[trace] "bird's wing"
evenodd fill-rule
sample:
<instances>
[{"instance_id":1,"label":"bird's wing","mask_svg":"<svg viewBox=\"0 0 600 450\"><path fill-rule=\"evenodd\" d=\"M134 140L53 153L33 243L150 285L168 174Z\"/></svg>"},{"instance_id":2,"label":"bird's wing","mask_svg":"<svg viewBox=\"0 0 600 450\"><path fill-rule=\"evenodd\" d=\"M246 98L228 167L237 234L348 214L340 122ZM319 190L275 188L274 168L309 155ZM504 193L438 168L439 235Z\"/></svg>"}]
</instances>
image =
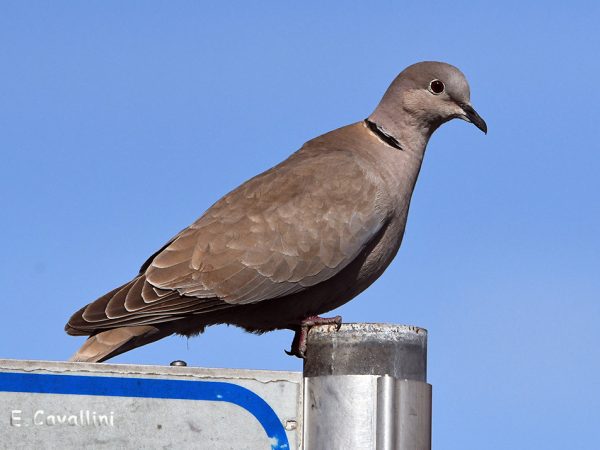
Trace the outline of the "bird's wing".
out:
<instances>
[{"instance_id":1,"label":"bird's wing","mask_svg":"<svg viewBox=\"0 0 600 450\"><path fill-rule=\"evenodd\" d=\"M336 150L326 154L297 153L279 165L248 181L218 201L196 222L176 236L144 264L138 277L95 301L74 314L66 328L70 334L88 334L96 330L124 326L157 324L174 321L192 314L203 314L242 304L255 303L299 292L330 278L339 272L359 254L384 225L387 217L377 209L378 183L366 174L351 152Z\"/></svg>"},{"instance_id":2,"label":"bird's wing","mask_svg":"<svg viewBox=\"0 0 600 450\"><path fill-rule=\"evenodd\" d=\"M377 184L369 181L361 167L350 153L337 151L330 155L321 155L317 158L296 156L247 182L220 200L190 227L182 232L151 261L145 272L146 279L153 287L161 290L176 291L181 295L199 298L218 298L229 304L254 303L283 296L300 291L332 277L355 258L381 228L385 220L376 210Z\"/></svg>"}]
</instances>

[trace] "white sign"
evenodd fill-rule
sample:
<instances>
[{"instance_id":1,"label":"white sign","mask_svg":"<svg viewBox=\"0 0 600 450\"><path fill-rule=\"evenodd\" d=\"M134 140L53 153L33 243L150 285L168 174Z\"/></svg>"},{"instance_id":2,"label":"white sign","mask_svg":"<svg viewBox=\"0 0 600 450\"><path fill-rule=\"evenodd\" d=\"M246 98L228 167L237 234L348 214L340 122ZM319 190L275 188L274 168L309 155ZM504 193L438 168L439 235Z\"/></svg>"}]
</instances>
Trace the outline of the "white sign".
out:
<instances>
[{"instance_id":1,"label":"white sign","mask_svg":"<svg viewBox=\"0 0 600 450\"><path fill-rule=\"evenodd\" d=\"M228 449L301 449L302 411L302 373L157 366L144 366L0 360L0 431L4 448L154 448L166 446L173 448Z\"/></svg>"}]
</instances>

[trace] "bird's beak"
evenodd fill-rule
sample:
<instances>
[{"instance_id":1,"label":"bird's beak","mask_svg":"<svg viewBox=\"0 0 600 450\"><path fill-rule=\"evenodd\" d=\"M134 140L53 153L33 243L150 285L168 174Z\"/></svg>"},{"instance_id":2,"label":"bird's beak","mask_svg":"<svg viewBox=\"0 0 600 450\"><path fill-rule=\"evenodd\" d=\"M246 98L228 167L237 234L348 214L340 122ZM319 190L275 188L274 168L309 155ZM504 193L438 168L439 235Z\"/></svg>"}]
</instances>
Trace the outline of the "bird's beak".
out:
<instances>
[{"instance_id":1,"label":"bird's beak","mask_svg":"<svg viewBox=\"0 0 600 450\"><path fill-rule=\"evenodd\" d=\"M460 104L460 106L464 112L464 116L460 117L467 121L473 124L483 132L487 135L487 125L483 118L478 114L470 104Z\"/></svg>"}]
</instances>

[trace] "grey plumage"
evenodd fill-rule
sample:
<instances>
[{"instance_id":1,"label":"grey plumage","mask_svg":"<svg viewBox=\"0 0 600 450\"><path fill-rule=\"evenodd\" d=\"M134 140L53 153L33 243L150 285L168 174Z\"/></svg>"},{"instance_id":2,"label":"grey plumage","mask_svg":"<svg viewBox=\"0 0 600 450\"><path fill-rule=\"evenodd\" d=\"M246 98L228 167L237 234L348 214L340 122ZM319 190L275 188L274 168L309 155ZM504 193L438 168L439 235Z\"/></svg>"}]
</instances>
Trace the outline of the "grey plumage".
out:
<instances>
[{"instance_id":1,"label":"grey plumage","mask_svg":"<svg viewBox=\"0 0 600 450\"><path fill-rule=\"evenodd\" d=\"M468 83L459 69L444 63L424 62L409 67L396 78L373 113L366 120L329 132L310 141L280 164L249 180L214 204L197 221L177 235L146 262L133 280L101 297L75 313L64 328L70 334L91 336L72 359L79 361L100 361L174 333L193 335L202 332L206 326L222 323L234 324L254 333L287 328L297 331L305 319L331 310L349 301L376 280L389 264L400 247L411 198L427 143L432 133L443 123L455 117L472 122L485 132L488 128L471 106Z\"/></svg>"}]
</instances>

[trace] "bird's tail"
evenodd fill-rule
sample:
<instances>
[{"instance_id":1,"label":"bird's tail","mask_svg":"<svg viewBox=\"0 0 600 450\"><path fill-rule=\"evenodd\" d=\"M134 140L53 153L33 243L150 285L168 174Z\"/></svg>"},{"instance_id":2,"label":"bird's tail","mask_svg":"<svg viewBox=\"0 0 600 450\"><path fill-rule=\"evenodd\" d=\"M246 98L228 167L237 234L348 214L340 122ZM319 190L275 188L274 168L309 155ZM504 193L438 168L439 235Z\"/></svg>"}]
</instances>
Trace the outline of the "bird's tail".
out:
<instances>
[{"instance_id":1,"label":"bird's tail","mask_svg":"<svg viewBox=\"0 0 600 450\"><path fill-rule=\"evenodd\" d=\"M166 329L162 329L156 326L147 325L145 326L134 326L117 328L103 331L89 337L82 346L70 359L70 361L77 362L101 362L137 347L150 343L169 335L173 332Z\"/></svg>"}]
</instances>

